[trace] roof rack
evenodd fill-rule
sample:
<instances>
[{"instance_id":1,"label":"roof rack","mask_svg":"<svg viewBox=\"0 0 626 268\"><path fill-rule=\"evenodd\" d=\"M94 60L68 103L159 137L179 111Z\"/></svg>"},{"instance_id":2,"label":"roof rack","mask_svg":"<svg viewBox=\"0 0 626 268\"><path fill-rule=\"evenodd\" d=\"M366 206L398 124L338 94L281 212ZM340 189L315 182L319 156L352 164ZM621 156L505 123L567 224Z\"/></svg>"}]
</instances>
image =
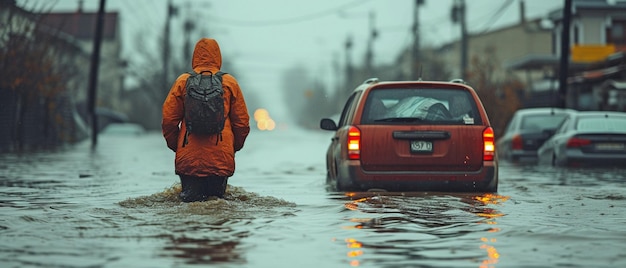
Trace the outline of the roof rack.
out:
<instances>
[{"instance_id":1,"label":"roof rack","mask_svg":"<svg viewBox=\"0 0 626 268\"><path fill-rule=\"evenodd\" d=\"M458 78L457 79L453 79L449 82L453 83L455 83L468 84L462 79Z\"/></svg>"},{"instance_id":2,"label":"roof rack","mask_svg":"<svg viewBox=\"0 0 626 268\"><path fill-rule=\"evenodd\" d=\"M379 81L379 79L377 78L370 78L366 80L362 83L365 84L369 84L378 83Z\"/></svg>"}]
</instances>

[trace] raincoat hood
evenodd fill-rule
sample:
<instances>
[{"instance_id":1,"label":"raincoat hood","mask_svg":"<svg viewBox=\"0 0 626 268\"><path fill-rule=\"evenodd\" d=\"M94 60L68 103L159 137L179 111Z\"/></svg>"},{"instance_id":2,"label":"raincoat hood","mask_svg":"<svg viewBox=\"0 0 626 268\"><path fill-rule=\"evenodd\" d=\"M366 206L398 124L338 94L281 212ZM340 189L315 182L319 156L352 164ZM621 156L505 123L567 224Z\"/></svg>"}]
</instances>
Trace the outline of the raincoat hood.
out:
<instances>
[{"instance_id":1,"label":"raincoat hood","mask_svg":"<svg viewBox=\"0 0 626 268\"><path fill-rule=\"evenodd\" d=\"M204 71L209 71L215 73L221 69L222 60L221 53L218 43L215 39L205 38L201 38L197 43L194 50L192 61L192 68L198 73Z\"/></svg>"}]
</instances>

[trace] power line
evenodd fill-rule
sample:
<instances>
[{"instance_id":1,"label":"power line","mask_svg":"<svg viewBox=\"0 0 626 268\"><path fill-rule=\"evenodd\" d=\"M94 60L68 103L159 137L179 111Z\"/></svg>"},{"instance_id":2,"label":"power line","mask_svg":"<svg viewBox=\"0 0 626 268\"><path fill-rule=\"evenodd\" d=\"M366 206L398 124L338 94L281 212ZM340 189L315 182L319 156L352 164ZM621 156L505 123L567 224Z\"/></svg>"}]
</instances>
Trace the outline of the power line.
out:
<instances>
[{"instance_id":1,"label":"power line","mask_svg":"<svg viewBox=\"0 0 626 268\"><path fill-rule=\"evenodd\" d=\"M248 21L238 20L212 15L217 21L233 26L248 27L260 27L281 25L298 23L313 20L332 15L339 11L356 7L362 5L370 0L356 0L349 3L334 8L300 16L296 17L280 19L259 21Z\"/></svg>"},{"instance_id":2,"label":"power line","mask_svg":"<svg viewBox=\"0 0 626 268\"><path fill-rule=\"evenodd\" d=\"M158 17L156 10L157 10L156 5L142 4L137 1L124 1L121 8L125 11L138 10L146 9L146 5L150 9L143 13L147 19L142 19L138 16L133 16L132 12L120 12L127 16L123 19L129 19L133 21L133 23L124 25L127 27L130 25L134 30L144 32L148 31L150 36L155 35L161 32L161 27L164 22L164 19Z\"/></svg>"},{"instance_id":3,"label":"power line","mask_svg":"<svg viewBox=\"0 0 626 268\"><path fill-rule=\"evenodd\" d=\"M507 0L507 1L503 3L497 11L491 16L490 20L485 23L486 28L482 30L479 34L483 34L489 31L494 24L495 26L495 23L504 13L508 7L510 7L513 2L513 0Z\"/></svg>"}]
</instances>

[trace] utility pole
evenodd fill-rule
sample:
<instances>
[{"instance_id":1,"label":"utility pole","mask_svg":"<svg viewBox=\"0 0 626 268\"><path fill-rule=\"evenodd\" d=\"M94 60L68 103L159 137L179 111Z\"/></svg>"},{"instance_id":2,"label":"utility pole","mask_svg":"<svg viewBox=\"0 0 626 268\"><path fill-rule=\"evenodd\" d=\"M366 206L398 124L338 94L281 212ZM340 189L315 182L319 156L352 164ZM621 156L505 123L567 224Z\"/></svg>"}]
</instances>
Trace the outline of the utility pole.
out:
<instances>
[{"instance_id":1,"label":"utility pole","mask_svg":"<svg viewBox=\"0 0 626 268\"><path fill-rule=\"evenodd\" d=\"M349 35L348 36L345 43L346 57L346 89L347 89L349 93L352 87L353 79L353 73L351 59L351 51L353 43L352 42L352 37L353 36Z\"/></svg>"},{"instance_id":2,"label":"utility pole","mask_svg":"<svg viewBox=\"0 0 626 268\"><path fill-rule=\"evenodd\" d=\"M572 0L565 0L565 4L563 10L563 16L561 38L560 51L559 78L559 88L557 102L558 100L558 107L565 108L567 104L566 102L567 96L567 80L569 65L569 61L570 53L569 55L570 45L570 28L571 20Z\"/></svg>"},{"instance_id":3,"label":"utility pole","mask_svg":"<svg viewBox=\"0 0 626 268\"><path fill-rule=\"evenodd\" d=\"M92 149L96 148L97 142L98 130L98 120L95 107L96 106L97 92L98 71L99 67L100 51L104 20L104 16L105 0L100 0L100 4L95 27L95 33L91 60L88 99L88 109L91 116L92 129Z\"/></svg>"},{"instance_id":4,"label":"utility pole","mask_svg":"<svg viewBox=\"0 0 626 268\"><path fill-rule=\"evenodd\" d=\"M425 0L415 0L412 33L413 31L413 44L411 56L411 79L415 80L419 79L421 75L419 71L420 56L419 53L420 42L419 37L419 6L424 4Z\"/></svg>"},{"instance_id":5,"label":"utility pole","mask_svg":"<svg viewBox=\"0 0 626 268\"><path fill-rule=\"evenodd\" d=\"M455 0L455 2L451 12L452 22L460 24L461 31L460 50L460 78L464 80L467 74L468 60L468 38L466 20L466 9L465 0Z\"/></svg>"},{"instance_id":6,"label":"utility pole","mask_svg":"<svg viewBox=\"0 0 626 268\"><path fill-rule=\"evenodd\" d=\"M370 11L369 17L370 29L370 37L368 41L368 44L366 54L366 69L367 75L368 77L372 77L373 73L373 45L374 41L377 37L378 33L376 29L375 28L375 15L374 11Z\"/></svg>"},{"instance_id":7,"label":"utility pole","mask_svg":"<svg viewBox=\"0 0 626 268\"><path fill-rule=\"evenodd\" d=\"M184 50L184 58L187 59L191 59L191 53L193 49L191 41L191 33L195 28L195 23L190 19L189 19L185 21L184 26L184 37L185 41Z\"/></svg>"},{"instance_id":8,"label":"utility pole","mask_svg":"<svg viewBox=\"0 0 626 268\"><path fill-rule=\"evenodd\" d=\"M467 32L466 13L466 9L465 0L460 0L460 4L461 26L461 79L466 79L467 74L468 62L468 36Z\"/></svg>"},{"instance_id":9,"label":"utility pole","mask_svg":"<svg viewBox=\"0 0 626 268\"><path fill-rule=\"evenodd\" d=\"M163 75L162 80L163 78L162 84L165 89L166 95L169 88L168 86L170 82L169 77L169 69L170 61L169 63L170 55L170 21L175 12L175 9L172 4L172 0L168 0L167 7L167 12L165 24L164 34L163 53L162 58L163 56Z\"/></svg>"},{"instance_id":10,"label":"utility pole","mask_svg":"<svg viewBox=\"0 0 626 268\"><path fill-rule=\"evenodd\" d=\"M184 40L185 38L184 50L183 54L185 59L191 59L191 54L193 49L191 39L191 33L195 28L196 25L192 18L196 17L191 14L193 10L191 5L192 4L188 3L186 8L187 18L184 23Z\"/></svg>"},{"instance_id":11,"label":"utility pole","mask_svg":"<svg viewBox=\"0 0 626 268\"><path fill-rule=\"evenodd\" d=\"M341 112L341 106L343 101L344 101L341 88L342 88L341 81L342 80L338 79L340 76L335 75L331 77L335 78L333 79L335 84L333 88L334 90L332 98L333 99L335 100L334 107L332 108L338 108ZM332 66L333 74L339 74L341 70L340 64L338 60L339 56L339 52L334 51L332 59Z\"/></svg>"}]
</instances>

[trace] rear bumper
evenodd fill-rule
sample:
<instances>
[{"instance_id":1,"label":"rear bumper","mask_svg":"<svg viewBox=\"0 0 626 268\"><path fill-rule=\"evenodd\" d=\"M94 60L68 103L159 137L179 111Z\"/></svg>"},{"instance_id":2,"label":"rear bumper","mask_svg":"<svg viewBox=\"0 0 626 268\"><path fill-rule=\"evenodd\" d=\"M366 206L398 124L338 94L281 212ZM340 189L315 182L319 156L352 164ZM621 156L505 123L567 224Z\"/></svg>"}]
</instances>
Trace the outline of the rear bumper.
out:
<instances>
[{"instance_id":1,"label":"rear bumper","mask_svg":"<svg viewBox=\"0 0 626 268\"><path fill-rule=\"evenodd\" d=\"M459 171L447 172L372 172L362 170L358 161L350 161L345 170L345 174L341 174L344 180L355 188L366 190L374 188L379 188L394 191L444 191L467 192L486 192L497 191L498 179L498 167L497 162L493 161L484 162L483 168L477 171L463 172Z\"/></svg>"},{"instance_id":2,"label":"rear bumper","mask_svg":"<svg viewBox=\"0 0 626 268\"><path fill-rule=\"evenodd\" d=\"M511 153L511 158L517 158L515 159L524 158L537 158L537 151L535 150L512 150Z\"/></svg>"},{"instance_id":3,"label":"rear bumper","mask_svg":"<svg viewBox=\"0 0 626 268\"><path fill-rule=\"evenodd\" d=\"M586 154L579 151L568 151L567 156L563 158L561 163L564 164L574 166L624 166L626 162L626 154Z\"/></svg>"}]
</instances>

